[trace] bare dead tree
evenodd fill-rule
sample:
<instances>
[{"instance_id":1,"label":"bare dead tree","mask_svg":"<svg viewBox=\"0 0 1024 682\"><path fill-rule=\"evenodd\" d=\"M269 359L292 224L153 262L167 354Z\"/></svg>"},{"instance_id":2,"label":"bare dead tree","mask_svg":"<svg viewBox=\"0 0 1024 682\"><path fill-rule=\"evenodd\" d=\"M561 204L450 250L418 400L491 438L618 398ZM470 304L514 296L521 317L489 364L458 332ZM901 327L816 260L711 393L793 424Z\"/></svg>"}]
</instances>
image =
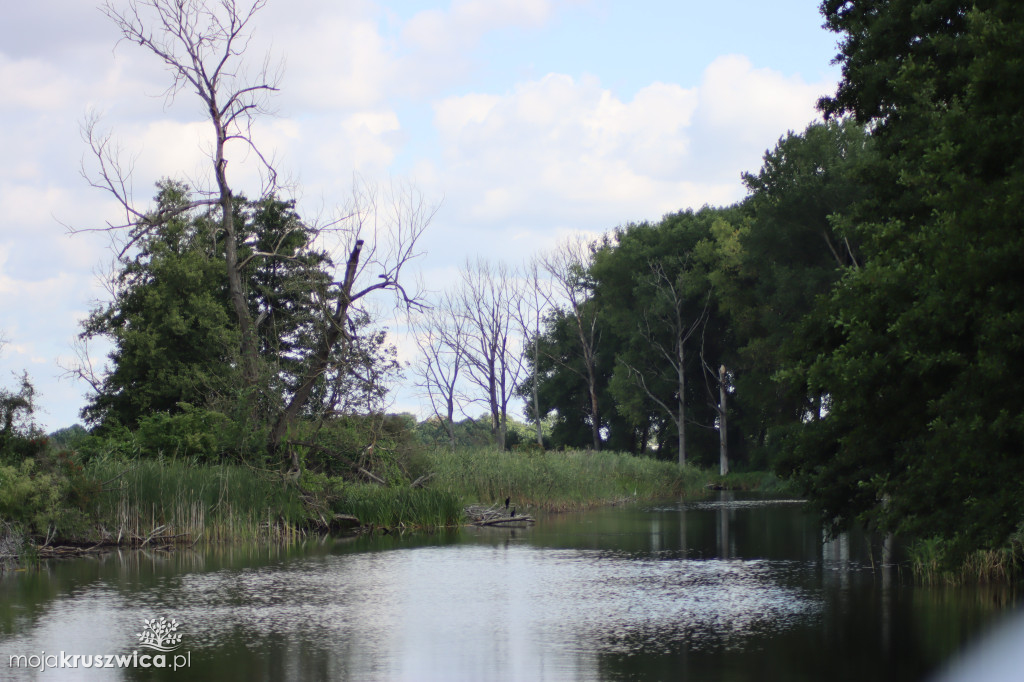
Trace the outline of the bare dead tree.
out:
<instances>
[{"instance_id":1,"label":"bare dead tree","mask_svg":"<svg viewBox=\"0 0 1024 682\"><path fill-rule=\"evenodd\" d=\"M422 389L430 404L433 414L444 426L452 448L456 448L456 435L454 425L454 418L457 409L461 410L463 398L460 388L467 362L465 343L467 319L449 291L431 308L424 310L411 321L411 326L420 354L415 370L418 377L417 386Z\"/></svg>"},{"instance_id":2,"label":"bare dead tree","mask_svg":"<svg viewBox=\"0 0 1024 682\"><path fill-rule=\"evenodd\" d=\"M678 463L682 467L686 462L686 418L685 401L686 379L685 371L686 359L686 344L697 329L701 328L707 317L710 292L701 312L693 319L688 319L686 312L686 297L680 284L667 274L662 263L654 261L649 264L654 284L662 303L658 309L645 311L639 329L649 345L669 367L676 386L676 399L674 405L665 401L650 387L644 371L630 365L625 365L637 384L652 401L659 405L677 428ZM661 330L667 331L668 343L664 343Z\"/></svg>"},{"instance_id":3,"label":"bare dead tree","mask_svg":"<svg viewBox=\"0 0 1024 682\"><path fill-rule=\"evenodd\" d=\"M705 353L704 334L702 330L700 357L703 368L709 406L714 410L717 416L720 451L720 475L724 476L729 473L728 442L727 430L728 426L728 411L727 398L729 382L729 374L724 364L720 364L717 370L707 361Z\"/></svg>"},{"instance_id":4,"label":"bare dead tree","mask_svg":"<svg viewBox=\"0 0 1024 682\"><path fill-rule=\"evenodd\" d=\"M587 386L590 404L590 417L594 450L601 450L601 427L597 381L596 358L600 337L596 313L586 305L590 291L586 276L591 250L589 241L580 235L564 241L557 249L541 258L541 267L551 276L553 299L557 305L565 305L574 323L581 348L584 370L581 375ZM570 366L570 370L579 374L578 370Z\"/></svg>"},{"instance_id":5,"label":"bare dead tree","mask_svg":"<svg viewBox=\"0 0 1024 682\"><path fill-rule=\"evenodd\" d=\"M93 171L82 168L87 182L113 195L123 211L123 219L99 229L122 234L120 257L149 232L161 229L173 218L198 210L208 210L218 221L224 246L228 301L239 329L241 374L245 387L258 390L260 353L257 330L262 320L252 317L243 284L243 269L254 259L290 258L278 248L255 250L243 260L239 256L242 237L236 229L235 191L229 179L229 161L243 154L258 159L262 177L261 198L276 194L278 173L271 158L262 151L253 136L255 121L270 112L270 96L278 90L281 73L267 57L252 63L248 55L254 19L267 0L126 0L123 9L108 1L100 10L117 26L125 43L137 44L163 62L172 77L164 96L169 103L184 92L199 99L215 137L209 156L213 184L208 189L198 188L194 198L155 211L137 206L132 191L133 161L126 158L110 134L100 132L97 117L87 118L82 131L96 165ZM407 306L417 301L399 282L403 266L418 254L415 244L435 212L417 192L406 189L386 192L357 181L346 218L319 229L322 239L335 241L348 255L341 276L317 293L321 318L318 337L304 366L304 374L274 422L270 435L271 450L279 451L286 433L309 400L313 388L328 370L339 345L350 342L350 316L360 300L379 290L390 290Z\"/></svg>"},{"instance_id":6,"label":"bare dead tree","mask_svg":"<svg viewBox=\"0 0 1024 682\"><path fill-rule=\"evenodd\" d=\"M239 240L234 221L233 192L228 177L228 142L237 142L260 160L266 180L263 195L269 195L276 187L277 172L251 136L254 120L269 112L269 96L278 89L280 71L272 69L269 58L264 58L261 66L250 74L245 54L250 41L253 18L265 5L266 0L256 0L245 4L232 0L205 3L201 0L129 0L123 10L108 1L100 10L118 27L124 41L137 44L160 59L173 78L164 95L169 102L185 91L198 97L213 129L215 142L210 157L216 187L199 198L171 208L168 212L149 213L137 207L131 190L131 164L126 166L110 136L98 133L96 118L87 119L83 132L98 165L98 173L85 173L90 183L111 193L124 210L124 223L108 227L129 231L122 254L149 231L159 228L174 216L203 206L218 209L224 238L229 297L241 331L243 375L247 383L254 383L257 375L258 347L256 331L246 300L238 256Z\"/></svg>"},{"instance_id":7,"label":"bare dead tree","mask_svg":"<svg viewBox=\"0 0 1024 682\"><path fill-rule=\"evenodd\" d=\"M522 280L522 291L516 302L516 306L512 313L524 346L532 339L530 345L534 370L530 378L530 397L537 444L543 448L543 436L539 397L539 378L537 373L540 357L540 345L538 341L541 335L541 329L544 317L551 307L552 296L550 279L541 274L547 272L543 268L539 259L535 257L526 264L519 276Z\"/></svg>"},{"instance_id":8,"label":"bare dead tree","mask_svg":"<svg viewBox=\"0 0 1024 682\"><path fill-rule=\"evenodd\" d=\"M728 424L727 391L727 371L724 364L719 366L719 402L718 406L719 420L720 450L720 475L724 476L729 473L728 443L727 428Z\"/></svg>"},{"instance_id":9,"label":"bare dead tree","mask_svg":"<svg viewBox=\"0 0 1024 682\"><path fill-rule=\"evenodd\" d=\"M490 413L492 432L499 447L503 449L506 444L507 422L507 410L524 367L524 360L520 347L521 340L515 336L512 320L512 311L518 306L517 299L520 295L517 279L505 264L495 266L480 258L476 263L468 262L462 272L462 280L457 294L461 310L466 319L465 330L465 344L467 364L467 378L482 391Z\"/></svg>"},{"instance_id":10,"label":"bare dead tree","mask_svg":"<svg viewBox=\"0 0 1024 682\"><path fill-rule=\"evenodd\" d=\"M409 262L421 254L416 245L438 208L428 203L422 195L409 187L392 187L385 193L375 187L357 183L350 206L343 212L350 229L330 235L340 240L340 248L348 250L349 256L341 279L330 283L330 287L321 294L321 306L324 316L315 348L306 365L303 378L275 422L270 435L270 450L278 452L286 434L307 403L314 388L329 366L339 344L348 345L353 341L349 333L351 316L357 306L375 292L390 291L396 296L397 303L409 309L421 306L418 293L410 293L401 282L402 271ZM376 279L369 279L370 273L376 273Z\"/></svg>"},{"instance_id":11,"label":"bare dead tree","mask_svg":"<svg viewBox=\"0 0 1024 682\"><path fill-rule=\"evenodd\" d=\"M57 361L63 372L62 376L69 377L86 382L94 393L98 394L102 391L103 379L97 372L89 349L89 339L78 336L71 346L75 354L75 360L70 362Z\"/></svg>"}]
</instances>

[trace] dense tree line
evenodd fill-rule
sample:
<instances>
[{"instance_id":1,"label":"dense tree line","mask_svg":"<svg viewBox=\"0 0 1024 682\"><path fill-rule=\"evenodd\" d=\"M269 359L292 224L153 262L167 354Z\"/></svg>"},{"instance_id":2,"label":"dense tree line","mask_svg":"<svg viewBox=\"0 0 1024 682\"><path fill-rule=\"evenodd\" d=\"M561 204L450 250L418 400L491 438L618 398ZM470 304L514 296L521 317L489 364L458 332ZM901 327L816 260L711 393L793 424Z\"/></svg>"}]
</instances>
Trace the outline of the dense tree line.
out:
<instances>
[{"instance_id":1,"label":"dense tree line","mask_svg":"<svg viewBox=\"0 0 1024 682\"><path fill-rule=\"evenodd\" d=\"M859 267L857 240L836 227L835 219L865 192L856 172L872 147L865 129L850 119L812 125L801 134L789 134L767 155L761 172L744 176L750 196L738 205L669 214L659 222L624 225L590 246L577 263L578 283L583 292L576 303L552 307L542 334L532 337L527 355L530 377L522 389L538 381L541 416L553 418L552 439L558 445L623 449L707 465L717 462L721 444L722 388L733 398L727 414L731 460L764 466L776 460L778 449L777 427L800 423L821 411L821 398L779 379L788 361L798 356L793 340L817 304L818 296L839 280L845 270ZM588 355L593 357L598 410L589 401ZM581 340L579 319L593 328L591 350ZM599 441L593 439L596 412Z\"/></svg>"},{"instance_id":2,"label":"dense tree line","mask_svg":"<svg viewBox=\"0 0 1024 682\"><path fill-rule=\"evenodd\" d=\"M1024 367L1024 234L1021 228L1024 170L1024 118L1020 36L1024 26L1024 6L1011 0L924 2L851 2L828 0L822 6L829 27L843 36L839 58L844 75L836 94L820 103L828 117L850 116L871 128L874 150L857 173L865 194L837 222L861 247L861 266L846 268L839 282L828 291L795 348L796 358L786 369L786 377L813 395L827 396L828 415L789 434L785 469L806 484L825 517L843 525L856 517L882 529L944 538L955 553L1000 545L1022 530L1024 407L1017 379Z\"/></svg>"}]
</instances>

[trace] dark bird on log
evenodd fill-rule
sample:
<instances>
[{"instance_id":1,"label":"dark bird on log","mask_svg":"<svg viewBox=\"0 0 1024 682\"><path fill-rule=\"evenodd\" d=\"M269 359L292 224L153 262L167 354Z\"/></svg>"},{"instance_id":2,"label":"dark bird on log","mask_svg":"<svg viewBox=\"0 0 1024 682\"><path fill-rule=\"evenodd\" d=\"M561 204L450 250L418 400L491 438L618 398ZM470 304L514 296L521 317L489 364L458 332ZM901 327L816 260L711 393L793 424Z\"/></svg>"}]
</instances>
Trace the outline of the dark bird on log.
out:
<instances>
[{"instance_id":1,"label":"dark bird on log","mask_svg":"<svg viewBox=\"0 0 1024 682\"><path fill-rule=\"evenodd\" d=\"M506 497L505 504L505 509L507 510L509 509L510 501L510 497Z\"/></svg>"},{"instance_id":2,"label":"dark bird on log","mask_svg":"<svg viewBox=\"0 0 1024 682\"><path fill-rule=\"evenodd\" d=\"M516 509L514 508L511 509L510 517L515 517L516 513Z\"/></svg>"}]
</instances>

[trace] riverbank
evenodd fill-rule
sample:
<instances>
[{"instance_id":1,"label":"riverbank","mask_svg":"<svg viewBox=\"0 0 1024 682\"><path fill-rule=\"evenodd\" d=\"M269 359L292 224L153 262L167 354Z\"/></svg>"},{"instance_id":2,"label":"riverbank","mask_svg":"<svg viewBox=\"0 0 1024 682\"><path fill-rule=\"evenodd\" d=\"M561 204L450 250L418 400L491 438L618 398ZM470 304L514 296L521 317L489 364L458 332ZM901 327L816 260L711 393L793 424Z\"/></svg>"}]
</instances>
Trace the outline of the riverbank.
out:
<instances>
[{"instance_id":1,"label":"riverbank","mask_svg":"<svg viewBox=\"0 0 1024 682\"><path fill-rule=\"evenodd\" d=\"M139 459L97 458L80 465L69 457L43 471L28 459L19 466L0 466L0 519L6 523L4 546L9 556L20 543L22 556L46 556L55 546L97 550L113 546L160 546L236 542L255 543L290 542L311 533L337 531L354 527L385 531L459 526L467 521L463 509L470 504L492 505L509 497L520 510L562 511L625 501L701 495L709 485L748 489L776 489L783 483L769 474L735 474L723 479L710 472L655 459L614 452L525 450L512 452L489 448L462 448L455 451L440 449L420 453L408 480L389 485L306 472L297 478L238 464L202 464L180 459Z\"/></svg>"},{"instance_id":2,"label":"riverbank","mask_svg":"<svg viewBox=\"0 0 1024 682\"><path fill-rule=\"evenodd\" d=\"M36 559L123 547L169 548L202 544L252 543L259 544L292 543L311 535L354 531L386 533L460 526L469 522L465 509L474 505L504 508L504 499L521 515L537 511L558 512L640 500L699 497L714 489L754 491L770 495L793 496L788 483L767 472L740 472L721 477L715 472L617 452L520 450L508 451L482 447L423 451L411 462L404 478L388 485L305 472L298 478L239 464L200 464L189 460L97 458L80 465L71 457L45 468L28 459L19 466L0 466L0 567ZM910 566L918 582L933 584L1011 583L1019 579L1024 560L1021 543L956 559L947 544L933 540L909 544Z\"/></svg>"}]
</instances>

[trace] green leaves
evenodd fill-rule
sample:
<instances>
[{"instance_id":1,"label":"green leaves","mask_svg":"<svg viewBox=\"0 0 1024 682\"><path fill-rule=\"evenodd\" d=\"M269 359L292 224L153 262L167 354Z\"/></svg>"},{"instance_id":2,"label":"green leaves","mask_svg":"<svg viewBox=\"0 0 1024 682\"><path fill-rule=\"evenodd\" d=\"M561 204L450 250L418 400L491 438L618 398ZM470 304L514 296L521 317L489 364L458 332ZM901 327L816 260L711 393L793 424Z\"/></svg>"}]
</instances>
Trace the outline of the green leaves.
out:
<instances>
[{"instance_id":1,"label":"green leaves","mask_svg":"<svg viewBox=\"0 0 1024 682\"><path fill-rule=\"evenodd\" d=\"M1024 10L1019 3L994 1L981 4L903 0L870 3L823 2L829 26L845 35L839 60L845 74L836 96L824 102L826 114L848 113L872 125L874 149L856 175L868 191L839 219L844 231L858 238L866 263L845 273L818 309L826 333L794 343L795 361L788 364L783 376L829 396L830 412L819 422L789 432L794 453L787 461L827 518L860 519L880 529L948 540L958 553L1002 544L1022 519L1018 501L1022 488L1022 395L1012 378L1024 371L1024 242L1020 229L1024 168L1019 151L1024 145L1024 98L1008 79L1021 72L1019 36L1024 26Z\"/></svg>"}]
</instances>

